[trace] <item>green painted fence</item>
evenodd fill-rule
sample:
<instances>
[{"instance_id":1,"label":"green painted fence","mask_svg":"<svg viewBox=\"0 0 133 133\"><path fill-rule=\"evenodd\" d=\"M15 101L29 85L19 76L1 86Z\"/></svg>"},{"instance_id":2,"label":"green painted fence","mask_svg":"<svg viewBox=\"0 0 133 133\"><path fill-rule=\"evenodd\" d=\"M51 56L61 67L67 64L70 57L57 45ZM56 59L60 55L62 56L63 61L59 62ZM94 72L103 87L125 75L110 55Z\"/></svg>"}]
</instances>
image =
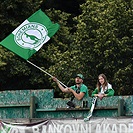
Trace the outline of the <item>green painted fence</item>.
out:
<instances>
[{"instance_id":1,"label":"green painted fence","mask_svg":"<svg viewBox=\"0 0 133 133\"><path fill-rule=\"evenodd\" d=\"M58 98L52 98L54 97L54 93L53 89L43 89L39 90L25 90L5 91L1 91L0 94L0 119L6 119L27 118L44 118L48 119L57 118L82 118L86 117L90 108L92 97L89 97L88 102L88 107L86 108L82 108L82 101L79 101L75 100L76 105L80 106L80 108L72 108L74 109L67 108L66 103L71 99L67 98L66 99ZM106 97L102 100L98 99L94 112L93 116L98 117L111 117L128 116L132 116L133 114L133 95L129 95L131 96L118 96Z\"/></svg>"}]
</instances>

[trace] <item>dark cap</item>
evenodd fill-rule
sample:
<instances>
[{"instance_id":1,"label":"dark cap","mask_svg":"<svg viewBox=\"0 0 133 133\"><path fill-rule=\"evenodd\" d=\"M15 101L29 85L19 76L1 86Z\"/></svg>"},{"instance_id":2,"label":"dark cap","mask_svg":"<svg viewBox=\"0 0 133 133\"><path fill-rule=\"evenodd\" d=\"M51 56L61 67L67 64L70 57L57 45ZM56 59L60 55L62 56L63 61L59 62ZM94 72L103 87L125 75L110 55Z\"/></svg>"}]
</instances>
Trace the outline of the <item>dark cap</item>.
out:
<instances>
[{"instance_id":1,"label":"dark cap","mask_svg":"<svg viewBox=\"0 0 133 133\"><path fill-rule=\"evenodd\" d=\"M84 76L81 74L77 74L76 77L78 77L82 79L84 79Z\"/></svg>"}]
</instances>

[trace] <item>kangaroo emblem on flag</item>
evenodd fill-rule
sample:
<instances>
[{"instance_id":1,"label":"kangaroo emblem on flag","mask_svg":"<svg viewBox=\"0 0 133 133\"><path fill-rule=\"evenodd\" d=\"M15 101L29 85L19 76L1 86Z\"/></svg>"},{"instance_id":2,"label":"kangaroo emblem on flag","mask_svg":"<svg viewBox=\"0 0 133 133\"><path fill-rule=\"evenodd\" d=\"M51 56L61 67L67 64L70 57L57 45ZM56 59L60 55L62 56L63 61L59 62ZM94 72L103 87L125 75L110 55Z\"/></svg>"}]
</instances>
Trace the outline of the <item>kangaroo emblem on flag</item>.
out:
<instances>
[{"instance_id":1,"label":"kangaroo emblem on flag","mask_svg":"<svg viewBox=\"0 0 133 133\"><path fill-rule=\"evenodd\" d=\"M60 26L58 23L53 23L47 15L40 9L37 11L28 18L23 22L10 34L3 40L0 43L1 45L10 50L19 56L26 60L28 59L41 48L44 44L48 42L53 35L57 32Z\"/></svg>"},{"instance_id":2,"label":"kangaroo emblem on flag","mask_svg":"<svg viewBox=\"0 0 133 133\"><path fill-rule=\"evenodd\" d=\"M27 24L26 24L21 27L18 29L16 30L18 30L14 36L14 41L15 39L16 44L23 48L27 49L28 48L33 49L37 47L41 44L45 42L46 37L48 33L46 27L44 25L37 23L32 22Z\"/></svg>"}]
</instances>

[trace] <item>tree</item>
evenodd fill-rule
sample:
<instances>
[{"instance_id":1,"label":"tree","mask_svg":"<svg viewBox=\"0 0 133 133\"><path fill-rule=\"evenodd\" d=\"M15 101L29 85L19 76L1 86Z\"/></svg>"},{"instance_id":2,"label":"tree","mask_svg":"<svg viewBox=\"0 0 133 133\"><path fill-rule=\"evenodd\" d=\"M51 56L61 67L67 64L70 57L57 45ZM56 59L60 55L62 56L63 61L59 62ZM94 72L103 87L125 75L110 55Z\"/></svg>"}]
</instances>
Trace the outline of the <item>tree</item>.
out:
<instances>
[{"instance_id":1,"label":"tree","mask_svg":"<svg viewBox=\"0 0 133 133\"><path fill-rule=\"evenodd\" d=\"M51 0L51 4L46 9L45 1L41 4L39 0L34 1L22 0L18 1L18 0L11 1L7 1L1 2L0 8L0 28L2 32L0 38L3 39L8 35L22 22L39 8L41 7L44 12L50 17L52 21L60 23L60 30L53 36L51 40L44 45L39 51L30 58L30 61L43 69L52 75L54 75L66 85L71 86L74 82L74 78L77 73L82 73L85 78L84 83L88 86L90 90L90 95L95 86L97 80L97 76L101 73L105 74L115 90L116 94L123 95L127 95L132 94L132 90L133 86L131 81L133 73L132 68L133 68L133 64L131 63L133 59L132 45L133 41L133 19L133 10L132 0L125 1L121 0L104 0L106 1L98 0L88 0L84 3L78 0L79 5L82 4L78 10L82 12L76 13L78 5L73 13L67 11L69 10L63 9L62 3L67 2L68 6L71 7L68 3L71 1L62 1L61 4L52 5L52 2L56 2ZM52 81L50 77L21 59L15 55L11 52L7 50L0 46L0 63L1 61L0 73L2 86L1 87L5 89L28 89L51 88L55 88L57 96L62 96L62 94L55 83ZM66 93L63 97L67 97Z\"/></svg>"},{"instance_id":2,"label":"tree","mask_svg":"<svg viewBox=\"0 0 133 133\"><path fill-rule=\"evenodd\" d=\"M28 66L26 62L8 50L2 47L0 47L0 60L1 64L0 71L1 80L0 78L1 86L1 90L12 89L10 90L17 89L24 89L29 88L36 85L32 85L32 83L30 83L30 76L32 76L32 71ZM20 24L27 18L37 10L40 8L41 1L37 0L32 1L24 0L4 0L6 1L1 1L0 10L0 28L2 32L1 33L0 39L2 40L7 36Z\"/></svg>"},{"instance_id":3,"label":"tree","mask_svg":"<svg viewBox=\"0 0 133 133\"><path fill-rule=\"evenodd\" d=\"M83 61L84 66L88 66L87 67L83 69L89 76L88 75L89 80L87 81L92 81L93 85L94 84L93 80L98 78L96 77L101 73L105 73L112 84L117 94L125 95L126 94L132 94L132 92L131 88L133 88L132 84L130 84L131 82L131 75L133 74L132 69L133 66L131 62L132 60L132 41L133 41L132 37L133 33L130 31L132 31L133 17L132 9L130 6L130 2L132 1L127 2L119 0L115 1L117 0L94 1L86 0L88 1L84 4L82 6L83 13L79 16L74 19L78 22L77 28L77 32L75 34L75 42L73 42L82 48L79 51L80 54L82 51L81 58ZM90 84L89 88L92 88L92 84Z\"/></svg>"}]
</instances>

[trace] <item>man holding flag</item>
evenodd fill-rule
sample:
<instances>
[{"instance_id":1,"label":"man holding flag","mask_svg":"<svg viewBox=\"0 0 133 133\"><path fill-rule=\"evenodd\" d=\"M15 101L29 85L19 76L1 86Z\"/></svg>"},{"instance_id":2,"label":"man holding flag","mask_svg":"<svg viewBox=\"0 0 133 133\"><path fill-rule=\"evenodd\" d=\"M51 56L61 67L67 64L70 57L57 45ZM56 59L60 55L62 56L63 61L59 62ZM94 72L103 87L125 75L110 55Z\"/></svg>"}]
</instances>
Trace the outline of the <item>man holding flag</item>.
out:
<instances>
[{"instance_id":1,"label":"man holding flag","mask_svg":"<svg viewBox=\"0 0 133 133\"><path fill-rule=\"evenodd\" d=\"M72 101L74 100L75 97L77 100L84 102L82 101L85 100L86 102L86 108L88 103L87 100L89 96L88 91L88 87L84 84L83 83L84 78L82 74L77 74L75 77L75 85L74 85L70 87L66 87L66 86L64 87L59 81L56 77L53 77L53 81L55 81L62 92L67 93L71 93L74 95L70 98L72 99L66 104L71 108L72 106L74 109L75 105Z\"/></svg>"}]
</instances>

